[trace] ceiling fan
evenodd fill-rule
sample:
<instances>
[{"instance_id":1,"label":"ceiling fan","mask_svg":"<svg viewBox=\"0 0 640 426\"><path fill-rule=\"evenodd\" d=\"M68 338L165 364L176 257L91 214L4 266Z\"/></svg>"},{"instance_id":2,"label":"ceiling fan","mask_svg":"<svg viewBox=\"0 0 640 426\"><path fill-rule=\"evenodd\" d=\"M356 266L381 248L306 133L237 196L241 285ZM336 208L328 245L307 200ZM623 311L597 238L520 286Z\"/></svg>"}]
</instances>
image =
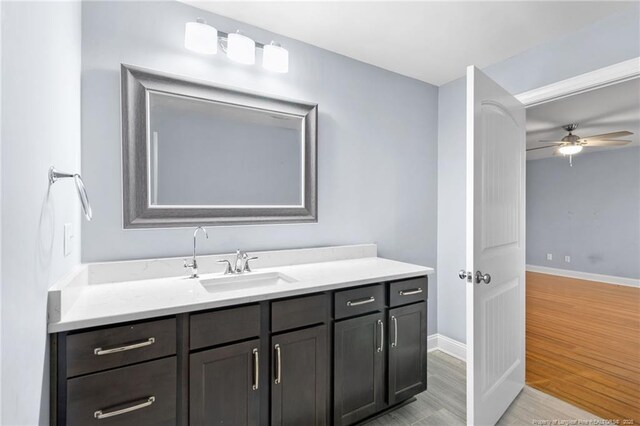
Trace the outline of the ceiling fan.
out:
<instances>
[{"instance_id":1,"label":"ceiling fan","mask_svg":"<svg viewBox=\"0 0 640 426\"><path fill-rule=\"evenodd\" d=\"M568 135L559 140L542 140L538 142L549 144L545 146L527 149L529 151L550 148L556 148L554 155L560 154L572 156L581 152L584 147L595 147L622 146L630 143L630 140L613 140L616 138L634 134L628 131L621 131L585 137L583 138L572 133L579 125L574 123L562 126L562 128L568 132Z\"/></svg>"}]
</instances>

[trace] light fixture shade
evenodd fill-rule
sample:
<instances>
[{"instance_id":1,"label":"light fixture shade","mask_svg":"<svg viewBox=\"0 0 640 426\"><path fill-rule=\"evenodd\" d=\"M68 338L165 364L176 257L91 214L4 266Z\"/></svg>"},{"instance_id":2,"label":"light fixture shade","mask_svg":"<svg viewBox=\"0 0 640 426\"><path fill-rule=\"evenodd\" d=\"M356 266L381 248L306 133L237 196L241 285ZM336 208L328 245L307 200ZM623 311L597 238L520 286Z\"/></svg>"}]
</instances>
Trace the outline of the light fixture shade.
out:
<instances>
[{"instance_id":1,"label":"light fixture shade","mask_svg":"<svg viewBox=\"0 0 640 426\"><path fill-rule=\"evenodd\" d=\"M583 146L579 145L564 145L566 146L562 146L558 149L561 154L566 155L573 155L577 154L583 150Z\"/></svg>"},{"instance_id":2,"label":"light fixture shade","mask_svg":"<svg viewBox=\"0 0 640 426\"><path fill-rule=\"evenodd\" d=\"M250 38L238 32L228 34L227 47L227 56L234 61L245 64L251 65L255 64L255 42Z\"/></svg>"},{"instance_id":3,"label":"light fixture shade","mask_svg":"<svg viewBox=\"0 0 640 426\"><path fill-rule=\"evenodd\" d=\"M263 53L263 67L268 70L281 73L288 73L288 68L289 56L288 51L275 42L271 42L271 44L264 46Z\"/></svg>"},{"instance_id":4,"label":"light fixture shade","mask_svg":"<svg viewBox=\"0 0 640 426\"><path fill-rule=\"evenodd\" d=\"M185 28L185 48L198 53L205 54L217 54L218 38L218 34L217 29L207 24L199 18L196 22L187 22Z\"/></svg>"}]
</instances>

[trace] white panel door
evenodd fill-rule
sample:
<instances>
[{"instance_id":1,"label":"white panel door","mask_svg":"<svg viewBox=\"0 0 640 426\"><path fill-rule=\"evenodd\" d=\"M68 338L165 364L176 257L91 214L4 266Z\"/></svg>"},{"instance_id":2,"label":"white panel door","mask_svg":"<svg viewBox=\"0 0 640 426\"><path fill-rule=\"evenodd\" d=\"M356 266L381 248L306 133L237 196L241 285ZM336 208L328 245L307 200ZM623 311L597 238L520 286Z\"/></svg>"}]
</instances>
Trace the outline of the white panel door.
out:
<instances>
[{"instance_id":1,"label":"white panel door","mask_svg":"<svg viewBox=\"0 0 640 426\"><path fill-rule=\"evenodd\" d=\"M474 67L467 68L467 230L466 253L467 289L466 293L467 325L467 424L480 426L495 424L524 386L525 374L525 197L525 111L523 105L510 94Z\"/></svg>"}]
</instances>

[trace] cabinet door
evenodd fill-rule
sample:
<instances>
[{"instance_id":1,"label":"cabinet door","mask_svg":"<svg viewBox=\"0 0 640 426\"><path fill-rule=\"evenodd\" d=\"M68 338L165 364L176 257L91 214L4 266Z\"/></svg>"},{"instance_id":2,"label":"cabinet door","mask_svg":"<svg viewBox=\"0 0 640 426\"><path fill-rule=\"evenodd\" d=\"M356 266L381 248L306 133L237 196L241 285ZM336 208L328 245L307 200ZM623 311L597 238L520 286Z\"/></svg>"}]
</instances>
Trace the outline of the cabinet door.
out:
<instances>
[{"instance_id":1,"label":"cabinet door","mask_svg":"<svg viewBox=\"0 0 640 426\"><path fill-rule=\"evenodd\" d=\"M227 425L231 426L254 425L259 424L259 406L260 402L258 385L259 381L259 339L196 353L190 355L190 397L189 408L191 425Z\"/></svg>"},{"instance_id":2,"label":"cabinet door","mask_svg":"<svg viewBox=\"0 0 640 426\"><path fill-rule=\"evenodd\" d=\"M427 385L427 304L423 302L389 310L388 314L389 336L389 366L388 373L389 401L390 405L400 402L425 390Z\"/></svg>"},{"instance_id":3,"label":"cabinet door","mask_svg":"<svg viewBox=\"0 0 640 426\"><path fill-rule=\"evenodd\" d=\"M272 425L288 425L292 426L305 425L326 425L327 413L327 363L326 326L320 326L284 334L272 337L273 363L271 386Z\"/></svg>"},{"instance_id":4,"label":"cabinet door","mask_svg":"<svg viewBox=\"0 0 640 426\"><path fill-rule=\"evenodd\" d=\"M384 408L384 379L385 343L384 338L385 328L383 312L346 320L334 323L334 424L339 425L345 425L354 423L371 415Z\"/></svg>"}]
</instances>

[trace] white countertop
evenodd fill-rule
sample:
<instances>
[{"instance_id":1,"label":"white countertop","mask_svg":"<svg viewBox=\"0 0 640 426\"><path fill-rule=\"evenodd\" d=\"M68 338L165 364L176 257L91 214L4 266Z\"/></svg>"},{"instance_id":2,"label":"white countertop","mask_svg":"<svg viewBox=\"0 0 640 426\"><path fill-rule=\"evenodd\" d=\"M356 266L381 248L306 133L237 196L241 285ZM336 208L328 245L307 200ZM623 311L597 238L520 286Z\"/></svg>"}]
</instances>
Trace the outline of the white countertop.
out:
<instances>
[{"instance_id":1,"label":"white countertop","mask_svg":"<svg viewBox=\"0 0 640 426\"><path fill-rule=\"evenodd\" d=\"M70 286L69 291L73 291L73 302L65 309L58 308L57 318L51 315L48 327L49 333L65 331L206 309L235 305L354 286L427 275L434 272L432 268L394 261L377 257L360 258L258 268L254 268L254 274L275 271L293 278L295 282L286 282L275 285L229 290L227 285L224 291L208 292L199 281L222 276L220 272L201 274L199 279L191 279L181 276ZM64 287L49 291L64 291Z\"/></svg>"}]
</instances>

